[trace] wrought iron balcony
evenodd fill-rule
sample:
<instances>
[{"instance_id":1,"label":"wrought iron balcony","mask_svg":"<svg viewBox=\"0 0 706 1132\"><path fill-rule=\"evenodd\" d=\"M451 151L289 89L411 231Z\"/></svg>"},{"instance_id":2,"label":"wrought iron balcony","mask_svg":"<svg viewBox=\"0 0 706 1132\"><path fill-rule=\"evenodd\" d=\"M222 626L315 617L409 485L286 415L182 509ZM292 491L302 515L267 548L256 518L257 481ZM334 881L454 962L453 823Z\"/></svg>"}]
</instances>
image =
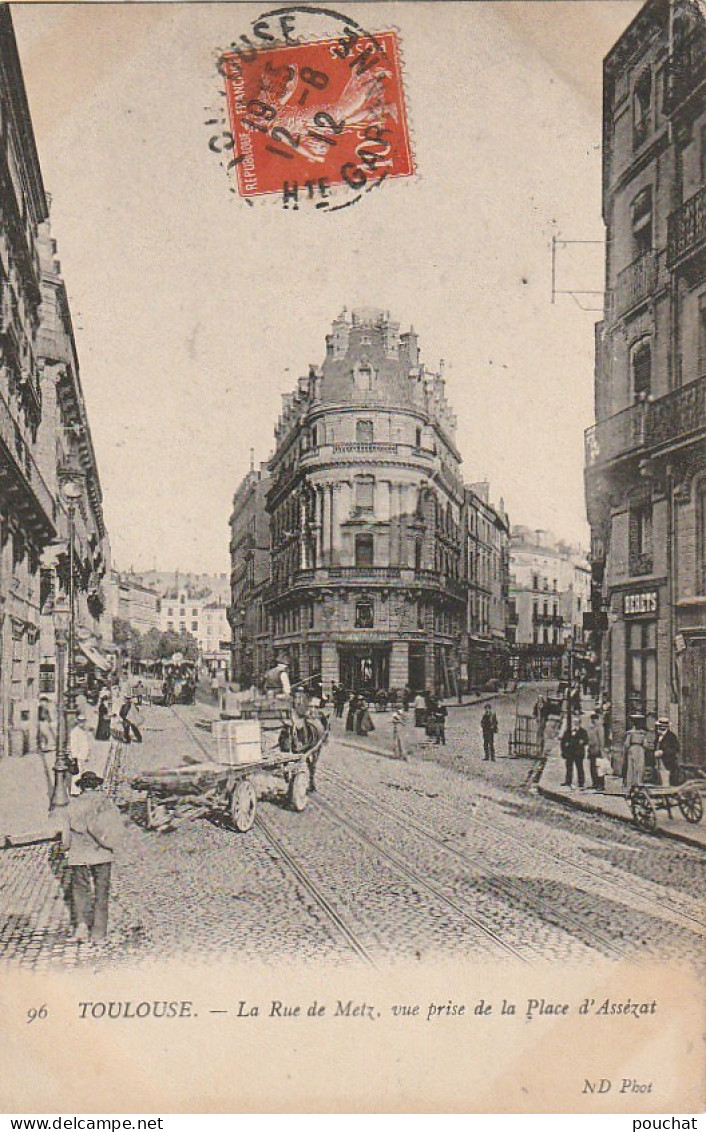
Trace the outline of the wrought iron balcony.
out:
<instances>
[{"instance_id":1,"label":"wrought iron balcony","mask_svg":"<svg viewBox=\"0 0 706 1132\"><path fill-rule=\"evenodd\" d=\"M647 454L651 451L689 440L700 433L706 432L706 375L655 400L638 403L587 429L585 435L585 462L587 471L633 454Z\"/></svg>"},{"instance_id":2,"label":"wrought iron balcony","mask_svg":"<svg viewBox=\"0 0 706 1132\"><path fill-rule=\"evenodd\" d=\"M4 398L0 395L0 488L12 501L30 529L41 542L45 542L55 535L56 508L54 499Z\"/></svg>"},{"instance_id":3,"label":"wrought iron balcony","mask_svg":"<svg viewBox=\"0 0 706 1132\"><path fill-rule=\"evenodd\" d=\"M706 246L706 186L705 185L670 215L668 221L668 265L671 267Z\"/></svg>"},{"instance_id":4,"label":"wrought iron balcony","mask_svg":"<svg viewBox=\"0 0 706 1132\"><path fill-rule=\"evenodd\" d=\"M647 252L640 256L618 274L613 295L612 313L614 317L619 317L650 297L656 288L658 273L658 264L656 252Z\"/></svg>"},{"instance_id":5,"label":"wrought iron balcony","mask_svg":"<svg viewBox=\"0 0 706 1132\"><path fill-rule=\"evenodd\" d=\"M585 431L585 464L588 469L609 463L614 460L644 447L644 435L646 404L636 404L598 423Z\"/></svg>"},{"instance_id":6,"label":"wrought iron balcony","mask_svg":"<svg viewBox=\"0 0 706 1132\"><path fill-rule=\"evenodd\" d=\"M650 447L657 447L677 441L687 439L693 434L706 432L706 375L673 391L649 405L645 435L646 444Z\"/></svg>"},{"instance_id":7,"label":"wrought iron balcony","mask_svg":"<svg viewBox=\"0 0 706 1132\"><path fill-rule=\"evenodd\" d=\"M665 105L666 112L672 115L689 100L706 78L706 27L700 23L692 32L676 43L668 65L668 78Z\"/></svg>"}]
</instances>

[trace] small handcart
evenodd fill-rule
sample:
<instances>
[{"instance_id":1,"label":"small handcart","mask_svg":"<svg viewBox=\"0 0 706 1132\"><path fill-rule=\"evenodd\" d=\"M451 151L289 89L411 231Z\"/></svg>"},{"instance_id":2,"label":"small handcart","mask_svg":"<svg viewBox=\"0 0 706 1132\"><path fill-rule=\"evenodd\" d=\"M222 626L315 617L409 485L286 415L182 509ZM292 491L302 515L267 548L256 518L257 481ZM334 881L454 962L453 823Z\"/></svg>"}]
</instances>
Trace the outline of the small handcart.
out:
<instances>
[{"instance_id":1,"label":"small handcart","mask_svg":"<svg viewBox=\"0 0 706 1132\"><path fill-rule=\"evenodd\" d=\"M625 798L631 810L634 824L643 831L652 832L657 828L657 811L666 810L670 819L673 819L673 810L678 809L688 823L695 824L702 820L703 806L699 784L693 781L689 781L677 786L666 786L642 785L633 787Z\"/></svg>"},{"instance_id":2,"label":"small handcart","mask_svg":"<svg viewBox=\"0 0 706 1132\"><path fill-rule=\"evenodd\" d=\"M319 716L293 722L283 721L275 748L265 749L258 723L260 751L252 750L249 761L237 761L255 741L251 739L239 746L228 741L244 727L240 720L219 725L230 730L216 735L213 761L143 772L133 777L130 783L133 790L145 796L145 824L148 829L166 832L214 811L224 811L234 829L244 833L253 827L257 810L257 794L253 779L262 774L278 776L285 782L288 803L295 812L302 812L306 807L309 793L316 790L316 765L329 736L329 723L326 717ZM244 721L252 728L251 721Z\"/></svg>"}]
</instances>

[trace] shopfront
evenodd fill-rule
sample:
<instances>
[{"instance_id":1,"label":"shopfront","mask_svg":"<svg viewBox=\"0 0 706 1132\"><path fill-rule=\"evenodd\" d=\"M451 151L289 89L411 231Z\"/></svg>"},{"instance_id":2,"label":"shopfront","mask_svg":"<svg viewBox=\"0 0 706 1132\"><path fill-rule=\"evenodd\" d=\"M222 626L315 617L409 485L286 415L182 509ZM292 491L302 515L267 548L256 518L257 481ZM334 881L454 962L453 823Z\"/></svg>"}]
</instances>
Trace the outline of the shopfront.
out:
<instances>
[{"instance_id":1,"label":"shopfront","mask_svg":"<svg viewBox=\"0 0 706 1132\"><path fill-rule=\"evenodd\" d=\"M658 716L658 645L659 589L626 590L622 594L622 617L624 628L625 716L624 725L626 730L635 725L646 726L651 729ZM619 657L614 657L614 662L619 661Z\"/></svg>"}]
</instances>

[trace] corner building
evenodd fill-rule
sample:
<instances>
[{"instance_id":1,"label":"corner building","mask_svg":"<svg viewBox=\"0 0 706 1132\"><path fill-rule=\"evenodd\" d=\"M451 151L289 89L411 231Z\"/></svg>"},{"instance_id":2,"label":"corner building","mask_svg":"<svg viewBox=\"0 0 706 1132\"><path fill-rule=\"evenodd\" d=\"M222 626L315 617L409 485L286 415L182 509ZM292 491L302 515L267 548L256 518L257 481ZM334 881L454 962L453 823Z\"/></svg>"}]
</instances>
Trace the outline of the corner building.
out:
<instances>
[{"instance_id":1,"label":"corner building","mask_svg":"<svg viewBox=\"0 0 706 1132\"><path fill-rule=\"evenodd\" d=\"M706 27L702 5L684 0L648 0L604 62L603 212L607 231L605 315L597 334L595 403L596 423L586 434L586 498L592 533L592 605L602 663L602 687L611 704L613 736L619 743L635 717L653 731L656 717L668 715L678 730L685 762L704 763L706 722Z\"/></svg>"},{"instance_id":2,"label":"corner building","mask_svg":"<svg viewBox=\"0 0 706 1132\"><path fill-rule=\"evenodd\" d=\"M412 328L406 333L383 311L363 309L337 317L326 340L326 356L321 368L312 366L293 394L284 396L267 494L271 544L271 578L267 610L274 651L288 654L295 680L321 673L326 688L336 681L360 690L438 687L447 695L458 687L460 633L465 621L465 588L461 580L461 512L464 496L459 470L461 459L454 440L456 421L446 399L443 373L431 373L420 363L417 337Z\"/></svg>"}]
</instances>

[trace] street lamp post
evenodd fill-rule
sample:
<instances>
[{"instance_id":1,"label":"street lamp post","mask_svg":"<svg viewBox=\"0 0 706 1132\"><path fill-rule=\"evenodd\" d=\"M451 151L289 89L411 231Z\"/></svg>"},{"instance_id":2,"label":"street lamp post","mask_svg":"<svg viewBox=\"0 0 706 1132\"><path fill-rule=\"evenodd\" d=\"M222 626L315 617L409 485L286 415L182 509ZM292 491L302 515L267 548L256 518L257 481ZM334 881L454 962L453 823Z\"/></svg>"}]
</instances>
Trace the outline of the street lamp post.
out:
<instances>
[{"instance_id":1,"label":"street lamp post","mask_svg":"<svg viewBox=\"0 0 706 1132\"><path fill-rule=\"evenodd\" d=\"M69 756L70 733L76 714L75 659L75 554L74 547L75 525L75 508L82 495L82 490L78 482L68 481L62 486L62 496L67 506L68 516L68 555L69 559L68 604L62 595L54 605L54 618L57 653L56 675L57 683L57 746L54 770L54 784L51 802L52 809L68 806Z\"/></svg>"},{"instance_id":2,"label":"street lamp post","mask_svg":"<svg viewBox=\"0 0 706 1132\"><path fill-rule=\"evenodd\" d=\"M66 700L65 707L67 734L75 720L76 714L75 646L76 636L75 599L75 552L74 547L75 525L75 508L82 495L82 488L74 481L67 481L62 488L62 495L67 504L68 514L69 570L69 615Z\"/></svg>"},{"instance_id":3,"label":"street lamp post","mask_svg":"<svg viewBox=\"0 0 706 1132\"><path fill-rule=\"evenodd\" d=\"M54 767L54 783L51 801L51 810L68 806L68 781L69 777L68 740L64 692L65 662L69 630L70 612L65 600L61 598L55 603L53 612L56 646L57 733L56 746L56 755Z\"/></svg>"}]
</instances>

